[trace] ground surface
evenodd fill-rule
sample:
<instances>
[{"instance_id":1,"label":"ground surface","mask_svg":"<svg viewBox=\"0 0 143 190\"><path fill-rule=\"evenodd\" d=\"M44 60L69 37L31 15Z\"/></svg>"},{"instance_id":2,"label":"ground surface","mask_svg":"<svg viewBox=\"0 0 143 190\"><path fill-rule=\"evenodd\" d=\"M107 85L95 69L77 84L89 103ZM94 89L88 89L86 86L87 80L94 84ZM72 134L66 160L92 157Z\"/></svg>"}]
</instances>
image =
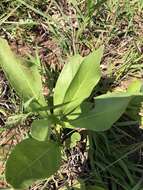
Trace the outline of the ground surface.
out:
<instances>
[{"instance_id":1,"label":"ground surface","mask_svg":"<svg viewBox=\"0 0 143 190\"><path fill-rule=\"evenodd\" d=\"M143 78L143 0L101 0L96 2L92 1L80 0L75 1L67 0L55 1L57 0L0 0L0 36L8 40L11 47L16 54L26 57L30 55L40 60L44 68L53 74L48 76L48 88L43 89L43 94L48 95L50 89L54 86L57 76L68 56L78 53L84 56L94 49L101 45L105 46L104 55L101 66L103 75L103 79L101 83L101 92L103 93L110 89L116 89L117 90L126 89L127 85L135 78ZM28 129L30 121L24 121L23 124L16 124L14 119L14 126L9 128L6 122L11 122L9 117L21 112L21 102L10 87L1 70L0 71L0 150L0 188L7 187L4 178L4 164L11 147L22 139ZM130 126L130 120L125 128L113 129L108 133L103 135L110 137L105 140L110 140L109 147L112 151L116 149L116 145L113 146L114 142L119 143L124 146L128 144L133 146L135 151L137 150L136 158L132 155L129 162L125 161L126 166L134 166L139 174L134 173L133 178L133 188L138 181L142 180L140 173L143 173L142 165L139 169L136 165L141 165L142 161L142 130L137 128L137 126ZM87 180L83 173L90 174L88 164L83 164L86 160L86 155L81 151L79 143L75 148L67 153L70 158L70 162L65 162L63 167L59 173L48 183L44 182L33 187L33 189L57 189L67 181L70 185L72 178L76 178L79 175ZM109 170L100 172L101 176L107 177L110 172L109 178L110 182L109 189L113 190L120 189L125 189L122 185L118 185L123 182L118 174L114 170L117 166L109 167ZM111 164L117 159L111 157L109 152L104 156L110 158L106 161L102 160L103 168L107 168ZM99 167L100 163L100 156L96 160L99 165L94 167ZM99 149L104 150L104 147L99 145ZM129 142L125 142L126 137L130 139ZM127 176L130 172L125 169ZM129 164L133 159L133 165ZM114 139L112 132L116 136ZM119 156L123 153L119 151ZM102 135L98 137L99 141ZM107 182L109 180L102 180ZM124 140L120 137L122 136ZM125 153L125 158L127 153Z\"/></svg>"}]
</instances>

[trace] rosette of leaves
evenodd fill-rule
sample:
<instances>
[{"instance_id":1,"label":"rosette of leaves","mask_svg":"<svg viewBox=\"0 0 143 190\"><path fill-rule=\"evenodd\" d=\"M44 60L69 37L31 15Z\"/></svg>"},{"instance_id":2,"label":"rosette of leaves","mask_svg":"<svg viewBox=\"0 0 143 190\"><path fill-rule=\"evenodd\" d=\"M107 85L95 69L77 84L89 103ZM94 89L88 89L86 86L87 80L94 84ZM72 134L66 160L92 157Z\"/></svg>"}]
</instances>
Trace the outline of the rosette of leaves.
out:
<instances>
[{"instance_id":1,"label":"rosette of leaves","mask_svg":"<svg viewBox=\"0 0 143 190\"><path fill-rule=\"evenodd\" d=\"M38 119L33 122L31 129L30 137L25 139L15 146L8 158L6 165L6 180L14 189L26 189L36 181L48 178L52 175L59 169L61 162L61 151L62 145L60 139L60 130L63 128L70 128L75 130L80 128L86 130L97 131L104 131L110 129L115 122L125 113L128 107L133 104L134 100L138 100L137 107L142 102L143 94L140 90L142 84L140 82L140 86L138 89L120 93L108 93L95 97L92 102L88 102L87 99L101 78L101 73L100 64L103 54L104 47L100 47L85 57L81 57L80 55L75 55L69 59L68 63L64 67L60 74L55 87L53 97L53 106L49 105L45 100L42 91L42 83L38 65L24 62L22 61L13 54L8 44L4 39L0 39L0 64L9 82L19 96L23 101L23 103L28 102L29 111L34 113L38 112L41 119ZM51 138L52 134L55 134L56 138Z\"/></svg>"}]
</instances>

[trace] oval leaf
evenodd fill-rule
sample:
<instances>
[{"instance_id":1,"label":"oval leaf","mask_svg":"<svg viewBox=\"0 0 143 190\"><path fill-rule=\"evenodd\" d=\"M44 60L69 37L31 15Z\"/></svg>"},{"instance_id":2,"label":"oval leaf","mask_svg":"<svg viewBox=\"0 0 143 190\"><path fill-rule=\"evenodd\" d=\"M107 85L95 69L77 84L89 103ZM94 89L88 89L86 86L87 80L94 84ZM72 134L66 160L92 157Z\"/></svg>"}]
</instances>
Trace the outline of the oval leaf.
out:
<instances>
[{"instance_id":1,"label":"oval leaf","mask_svg":"<svg viewBox=\"0 0 143 190\"><path fill-rule=\"evenodd\" d=\"M69 87L66 92L64 99L64 103L69 102L71 102L64 107L63 113L66 114L70 112L76 108L78 106L87 98L88 98L96 84L99 82L101 76L100 63L101 59L103 55L103 47L100 47L100 48L88 55L82 62L75 76L69 86Z\"/></svg>"},{"instance_id":2,"label":"oval leaf","mask_svg":"<svg viewBox=\"0 0 143 190\"><path fill-rule=\"evenodd\" d=\"M42 86L41 77L38 70L37 65L33 64L32 65L28 64L25 63L25 64L15 57L10 48L6 40L0 38L0 64L7 78L12 86L18 94L24 101L25 102L31 99L33 99L32 103L30 104L32 108L33 107L37 107L39 103L40 104L43 106L46 105L44 98L42 94Z\"/></svg>"},{"instance_id":3,"label":"oval leaf","mask_svg":"<svg viewBox=\"0 0 143 190\"><path fill-rule=\"evenodd\" d=\"M68 89L70 84L75 76L78 70L83 59L84 58L79 55L74 55L76 56L71 57L69 60L68 64L65 64L63 69L61 73L60 74L55 87L54 94L54 105L59 105L63 103L64 102L64 98L67 90ZM58 112L58 110L62 110L60 108L55 111Z\"/></svg>"},{"instance_id":4,"label":"oval leaf","mask_svg":"<svg viewBox=\"0 0 143 190\"><path fill-rule=\"evenodd\" d=\"M60 165L61 159L61 154L59 146L56 143L52 142L40 142L35 140L31 138L30 138L23 141L14 148L7 161L6 166L6 181L16 189L27 189L31 184L37 180L39 180L47 178L54 174L58 169Z\"/></svg>"},{"instance_id":5,"label":"oval leaf","mask_svg":"<svg viewBox=\"0 0 143 190\"><path fill-rule=\"evenodd\" d=\"M126 112L129 117L134 120L138 120L141 123L142 116L138 113L142 112L140 111L143 110L142 106L143 100L143 96L138 96L140 97L134 97L130 103L127 109L127 112ZM143 82L140 80L137 79L133 81L129 86L127 90L127 92L132 93L142 93L143 95Z\"/></svg>"},{"instance_id":6,"label":"oval leaf","mask_svg":"<svg viewBox=\"0 0 143 190\"><path fill-rule=\"evenodd\" d=\"M50 126L49 120L43 119L39 119L41 120L36 120L32 123L31 132L31 136L35 139L41 141L46 141L44 140L48 139L49 131L49 124Z\"/></svg>"},{"instance_id":7,"label":"oval leaf","mask_svg":"<svg viewBox=\"0 0 143 190\"><path fill-rule=\"evenodd\" d=\"M135 95L127 93L109 93L111 94L107 94L99 96L95 98L95 108L88 112L84 112L84 110L82 114L80 114L78 118L69 121L70 125L77 128L83 128L92 130L97 131L103 131L109 129L121 116L125 111L129 103L132 99L133 97L138 96L142 96L139 94L140 95Z\"/></svg>"}]
</instances>

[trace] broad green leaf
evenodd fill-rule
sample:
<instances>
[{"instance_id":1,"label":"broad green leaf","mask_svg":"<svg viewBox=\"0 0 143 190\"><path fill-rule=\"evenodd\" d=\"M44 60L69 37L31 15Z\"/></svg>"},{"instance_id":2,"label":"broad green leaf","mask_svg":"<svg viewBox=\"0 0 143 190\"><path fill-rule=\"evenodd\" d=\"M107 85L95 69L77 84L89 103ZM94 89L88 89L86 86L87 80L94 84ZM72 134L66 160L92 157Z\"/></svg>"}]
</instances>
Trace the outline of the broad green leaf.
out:
<instances>
[{"instance_id":1,"label":"broad green leaf","mask_svg":"<svg viewBox=\"0 0 143 190\"><path fill-rule=\"evenodd\" d=\"M100 47L100 48L90 54L84 59L80 65L80 66L68 88L64 97L64 103L69 102L71 102L65 106L63 110L63 113L66 114L70 112L80 105L91 93L96 84L99 82L101 76L100 63L101 59L103 55L103 47Z\"/></svg>"},{"instance_id":2,"label":"broad green leaf","mask_svg":"<svg viewBox=\"0 0 143 190\"><path fill-rule=\"evenodd\" d=\"M138 92L137 93L142 91L143 93L143 88L142 90L143 86L143 82L140 80L137 79L135 80L128 86L127 91L127 92L132 93Z\"/></svg>"},{"instance_id":3,"label":"broad green leaf","mask_svg":"<svg viewBox=\"0 0 143 190\"><path fill-rule=\"evenodd\" d=\"M68 90L69 86L76 74L78 70L83 59L84 58L79 55L74 55L76 56L71 57L67 65L66 63L61 73L60 74L58 79L56 85L54 92L54 105L59 105L63 103L64 102L64 98L67 90ZM57 110L61 110L63 108L59 109L61 108L57 109Z\"/></svg>"},{"instance_id":4,"label":"broad green leaf","mask_svg":"<svg viewBox=\"0 0 143 190\"><path fill-rule=\"evenodd\" d=\"M35 181L43 179L48 178L55 173L58 169L60 165L61 159L61 152L59 147L56 143L52 142L42 142L35 140L31 138L29 138L16 145L15 147L11 153L7 161L6 166L6 179L8 183L16 189L28 189L29 186Z\"/></svg>"},{"instance_id":5,"label":"broad green leaf","mask_svg":"<svg viewBox=\"0 0 143 190\"><path fill-rule=\"evenodd\" d=\"M49 131L49 127L50 123L49 120L43 119L39 119L41 120L37 120L33 121L31 129L31 136L35 139L41 141L46 141L44 140L48 139Z\"/></svg>"},{"instance_id":6,"label":"broad green leaf","mask_svg":"<svg viewBox=\"0 0 143 190\"><path fill-rule=\"evenodd\" d=\"M84 110L83 109L83 113L79 115L79 117L73 120L70 120L68 121L73 128L83 128L92 130L97 131L103 131L109 129L121 116L125 111L130 101L136 96L141 96L141 94L132 94L128 93L124 92L126 93L111 93L99 96L95 98L95 108L94 108L88 112L84 112Z\"/></svg>"},{"instance_id":7,"label":"broad green leaf","mask_svg":"<svg viewBox=\"0 0 143 190\"><path fill-rule=\"evenodd\" d=\"M15 56L12 52L6 40L0 38L0 66L2 66L2 68L7 78L12 86L18 94L23 100L25 102L33 98L35 100L30 104L32 108L37 107L39 107L39 104L43 106L47 104L46 103L42 94L42 86L41 77L38 70L37 65L25 63L23 63L17 58Z\"/></svg>"},{"instance_id":8,"label":"broad green leaf","mask_svg":"<svg viewBox=\"0 0 143 190\"><path fill-rule=\"evenodd\" d=\"M128 113L129 117L135 120L140 120L141 122L141 115L140 117L139 113L143 108L140 108L143 106L141 105L143 102L143 96L138 96L140 97L134 97L130 103L127 110L127 115ZM132 93L142 93L143 95L143 82L140 80L137 79L133 81L129 86L127 90L127 92Z\"/></svg>"},{"instance_id":9,"label":"broad green leaf","mask_svg":"<svg viewBox=\"0 0 143 190\"><path fill-rule=\"evenodd\" d=\"M84 110L84 112L87 112L91 110L94 105L94 104L90 102L84 101L85 102L81 102L83 103L79 106L73 111L68 115L67 116L68 119L76 119L79 115L80 114L82 113L82 110Z\"/></svg>"},{"instance_id":10,"label":"broad green leaf","mask_svg":"<svg viewBox=\"0 0 143 190\"><path fill-rule=\"evenodd\" d=\"M72 148L76 146L77 142L79 142L81 139L81 135L77 132L76 132L72 134L70 140L70 148Z\"/></svg>"}]
</instances>

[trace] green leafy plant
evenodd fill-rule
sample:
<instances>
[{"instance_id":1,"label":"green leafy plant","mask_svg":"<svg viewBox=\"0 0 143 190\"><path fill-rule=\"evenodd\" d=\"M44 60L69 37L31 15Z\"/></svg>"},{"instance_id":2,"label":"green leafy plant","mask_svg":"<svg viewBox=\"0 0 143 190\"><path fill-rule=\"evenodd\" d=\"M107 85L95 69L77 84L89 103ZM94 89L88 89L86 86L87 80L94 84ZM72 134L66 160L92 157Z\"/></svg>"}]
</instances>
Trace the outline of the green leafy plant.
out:
<instances>
[{"instance_id":1,"label":"green leafy plant","mask_svg":"<svg viewBox=\"0 0 143 190\"><path fill-rule=\"evenodd\" d=\"M6 179L8 183L16 189L27 189L33 182L47 178L54 174L59 168L61 164L61 156L62 146L60 132L65 128L70 128L76 131L76 135L71 137L76 141L80 140L80 136L77 135L79 128L98 132L108 130L125 112L129 113L127 108L136 100L138 108L143 99L142 83L138 83L138 88L133 84L136 87L131 87L125 92L120 93L116 92L104 94L93 98L92 103L87 100L94 88L98 83L101 78L101 73L100 64L103 54L103 46L84 57L77 55L73 56L65 66L60 74L55 87L53 97L53 105L49 104L45 99L42 93L42 84L41 77L39 73L39 65L22 61L13 54L9 46L5 40L0 39L0 64L7 78L12 86L23 101L27 106L25 112L38 113L39 115L37 120L33 121L29 138L27 138L15 146L8 158L6 165ZM102 189L100 187L96 189Z\"/></svg>"}]
</instances>

